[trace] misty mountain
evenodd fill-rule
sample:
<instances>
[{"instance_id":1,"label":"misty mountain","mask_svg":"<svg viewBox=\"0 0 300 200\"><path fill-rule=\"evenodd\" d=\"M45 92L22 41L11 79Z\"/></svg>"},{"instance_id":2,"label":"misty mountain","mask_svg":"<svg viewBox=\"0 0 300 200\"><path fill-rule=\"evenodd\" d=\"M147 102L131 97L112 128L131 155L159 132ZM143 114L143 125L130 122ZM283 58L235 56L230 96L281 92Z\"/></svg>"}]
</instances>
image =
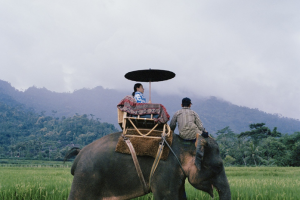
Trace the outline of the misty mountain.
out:
<instances>
[{"instance_id":1,"label":"misty mountain","mask_svg":"<svg viewBox=\"0 0 300 200\"><path fill-rule=\"evenodd\" d=\"M117 105L125 95L131 94L130 90L126 91L121 91L109 89L105 89L101 86L91 89L84 88L70 93L59 93L50 91L45 88L30 87L24 92L16 90L7 82L0 80L0 101L5 101L5 99L13 99L14 104L24 104L27 108L31 108L38 113L44 112L48 115L59 117L65 116L67 117L74 116L76 113L80 115L85 114L92 116L94 119L98 118L103 122L107 122L113 124L120 129L117 123ZM253 123L264 123L271 129L277 127L279 132L284 133L293 133L300 130L300 121L295 119L288 118L273 114L266 113L259 110L235 105L231 103L215 97L200 98L193 96L189 96L192 100L192 109L198 113L206 129L212 134L225 127L228 126L236 133L243 132L249 130L249 125ZM184 96L172 95L162 96L152 91L152 103L162 103L166 108L171 117L176 111L180 109L181 100Z\"/></svg>"}]
</instances>

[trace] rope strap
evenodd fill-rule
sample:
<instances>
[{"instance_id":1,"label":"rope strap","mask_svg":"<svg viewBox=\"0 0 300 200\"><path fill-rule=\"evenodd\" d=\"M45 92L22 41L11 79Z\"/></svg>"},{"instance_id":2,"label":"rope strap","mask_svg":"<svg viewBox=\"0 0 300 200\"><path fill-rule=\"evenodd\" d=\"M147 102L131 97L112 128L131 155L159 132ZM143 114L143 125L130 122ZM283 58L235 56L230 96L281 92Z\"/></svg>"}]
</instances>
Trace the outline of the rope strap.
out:
<instances>
[{"instance_id":1,"label":"rope strap","mask_svg":"<svg viewBox=\"0 0 300 200\"><path fill-rule=\"evenodd\" d=\"M137 158L134 148L132 145L132 144L128 138L124 137L123 138L127 145L131 153L134 164L138 175L141 183L143 187L144 192L145 194L149 193L149 191L148 187L146 183L143 175L138 161Z\"/></svg>"},{"instance_id":2,"label":"rope strap","mask_svg":"<svg viewBox=\"0 0 300 200\"><path fill-rule=\"evenodd\" d=\"M184 171L182 166L178 158L168 143L164 137L162 137L165 142L171 151L174 155L179 164L182 171L184 175L184 176L188 177L187 176Z\"/></svg>"},{"instance_id":3,"label":"rope strap","mask_svg":"<svg viewBox=\"0 0 300 200\"><path fill-rule=\"evenodd\" d=\"M148 136L152 131L153 133L153 130L159 125L157 124L146 134L145 135L141 133L129 117L128 119L137 132L142 136Z\"/></svg>"},{"instance_id":4,"label":"rope strap","mask_svg":"<svg viewBox=\"0 0 300 200\"><path fill-rule=\"evenodd\" d=\"M136 153L132 144L128 138L126 138L123 134L123 138L127 145L131 153L134 164L139 177L141 183L143 187L144 193L146 194L150 192L151 183L153 175L157 167L161 157L163 151L164 145L164 143L166 143L168 147L174 155L176 159L179 164L182 171L185 177L186 176L187 177L179 160L175 153L172 149L168 143L165 138L165 128L162 135L162 141L159 146L156 156L155 160L152 166L149 179L149 187L146 183L137 158Z\"/></svg>"},{"instance_id":5,"label":"rope strap","mask_svg":"<svg viewBox=\"0 0 300 200\"><path fill-rule=\"evenodd\" d=\"M157 153L154 163L153 162L152 168L150 174L149 183L149 187L151 187L151 183L153 175L156 169L161 157L163 151L164 145L164 139L162 143L160 143Z\"/></svg>"}]
</instances>

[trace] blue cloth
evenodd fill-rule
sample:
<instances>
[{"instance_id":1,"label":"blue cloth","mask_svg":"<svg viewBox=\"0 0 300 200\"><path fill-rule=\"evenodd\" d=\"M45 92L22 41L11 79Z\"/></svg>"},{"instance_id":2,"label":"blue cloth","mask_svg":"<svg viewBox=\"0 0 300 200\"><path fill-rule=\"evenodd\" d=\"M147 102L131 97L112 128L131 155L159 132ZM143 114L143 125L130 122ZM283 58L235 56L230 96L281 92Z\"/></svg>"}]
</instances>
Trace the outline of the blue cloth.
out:
<instances>
[{"instance_id":1,"label":"blue cloth","mask_svg":"<svg viewBox=\"0 0 300 200\"><path fill-rule=\"evenodd\" d=\"M146 103L146 99L143 95L143 93L137 91L136 93L135 91L135 96L134 97L138 104L139 103Z\"/></svg>"},{"instance_id":2,"label":"blue cloth","mask_svg":"<svg viewBox=\"0 0 300 200\"><path fill-rule=\"evenodd\" d=\"M140 115L140 118L151 118L151 114L147 114L145 115ZM160 116L157 114L153 114L153 118L157 118ZM130 117L138 117L138 115L127 115Z\"/></svg>"}]
</instances>

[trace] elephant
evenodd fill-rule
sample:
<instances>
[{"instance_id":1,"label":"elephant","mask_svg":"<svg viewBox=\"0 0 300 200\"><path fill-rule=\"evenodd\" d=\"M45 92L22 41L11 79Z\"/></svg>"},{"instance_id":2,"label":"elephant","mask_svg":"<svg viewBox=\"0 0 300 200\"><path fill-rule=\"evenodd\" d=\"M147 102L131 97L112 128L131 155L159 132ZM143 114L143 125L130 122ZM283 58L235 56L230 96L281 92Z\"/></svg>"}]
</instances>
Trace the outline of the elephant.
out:
<instances>
[{"instance_id":1,"label":"elephant","mask_svg":"<svg viewBox=\"0 0 300 200\"><path fill-rule=\"evenodd\" d=\"M77 155L71 168L71 174L74 176L68 200L82 200L87 199L91 200L110 199L114 200L123 199L130 199L145 195L142 185L139 178L131 155L119 153L115 151L116 146L119 138L123 132L117 132L105 136L95 141L81 149L76 149L65 156L68 158L72 155ZM152 193L155 200L177 200L186 199L185 190L185 181L187 177L189 182L195 188L206 192L213 198L213 188L217 190L220 200L230 200L231 196L230 187L225 172L222 159L219 154L219 148L217 142L211 137L206 138L199 136L197 144L180 138L177 134L173 133L172 149L176 156L170 151L167 160L161 160L158 165L156 170L153 174L149 188ZM138 156L139 163L146 182L149 183L149 177L154 158L149 156Z\"/></svg>"}]
</instances>

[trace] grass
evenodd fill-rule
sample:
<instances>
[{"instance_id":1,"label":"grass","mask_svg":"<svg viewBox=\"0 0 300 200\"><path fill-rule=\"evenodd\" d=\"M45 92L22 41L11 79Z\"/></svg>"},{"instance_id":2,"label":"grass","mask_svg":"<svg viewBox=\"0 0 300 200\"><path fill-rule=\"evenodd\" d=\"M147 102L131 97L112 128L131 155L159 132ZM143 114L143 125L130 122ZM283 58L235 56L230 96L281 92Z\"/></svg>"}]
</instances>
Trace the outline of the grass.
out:
<instances>
[{"instance_id":1,"label":"grass","mask_svg":"<svg viewBox=\"0 0 300 200\"><path fill-rule=\"evenodd\" d=\"M0 175L1 179L0 184L0 199L5 200L14 200L12 199L20 200L37 200L44 199L50 200L67 199L68 195L70 191L72 181L72 177L70 173L70 169L66 168L34 167L0 167Z\"/></svg>"},{"instance_id":2,"label":"grass","mask_svg":"<svg viewBox=\"0 0 300 200\"><path fill-rule=\"evenodd\" d=\"M300 195L300 167L246 167L230 167L226 169L226 173L229 180L230 188L231 186L232 199L239 199L248 200L252 199L263 200L294 200L299 199Z\"/></svg>"},{"instance_id":3,"label":"grass","mask_svg":"<svg viewBox=\"0 0 300 200\"><path fill-rule=\"evenodd\" d=\"M45 200L60 200L67 199L70 190L73 177L70 173L70 167L59 167L59 162L55 163L36 163L36 167L19 167L20 163L18 163L13 166L0 166L0 199L7 200L30 200ZM237 199L242 200L274 200L295 200L300 198L300 167L227 167L226 172L230 185L233 200ZM210 199L209 195L194 188L187 182L186 189L188 199ZM153 199L153 195L149 194L135 199L140 200ZM215 200L219 200L218 195L215 191Z\"/></svg>"}]
</instances>

